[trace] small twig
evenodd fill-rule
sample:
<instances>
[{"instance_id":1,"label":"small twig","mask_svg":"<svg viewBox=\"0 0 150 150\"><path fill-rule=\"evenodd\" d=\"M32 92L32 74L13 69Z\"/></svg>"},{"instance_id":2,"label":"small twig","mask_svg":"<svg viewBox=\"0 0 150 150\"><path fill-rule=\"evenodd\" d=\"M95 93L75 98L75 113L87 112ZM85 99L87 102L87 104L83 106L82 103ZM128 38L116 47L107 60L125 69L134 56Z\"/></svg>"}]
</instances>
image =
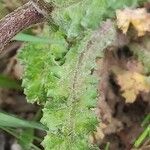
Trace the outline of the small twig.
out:
<instances>
[{"instance_id":1,"label":"small twig","mask_svg":"<svg viewBox=\"0 0 150 150\"><path fill-rule=\"evenodd\" d=\"M5 45L19 32L22 30L27 28L31 26L32 25L43 22L48 15L50 15L53 10L53 6L44 2L43 0L32 0L30 1L24 5L20 7L13 12L4 17L1 21L0 19L0 50L2 50Z\"/></svg>"}]
</instances>

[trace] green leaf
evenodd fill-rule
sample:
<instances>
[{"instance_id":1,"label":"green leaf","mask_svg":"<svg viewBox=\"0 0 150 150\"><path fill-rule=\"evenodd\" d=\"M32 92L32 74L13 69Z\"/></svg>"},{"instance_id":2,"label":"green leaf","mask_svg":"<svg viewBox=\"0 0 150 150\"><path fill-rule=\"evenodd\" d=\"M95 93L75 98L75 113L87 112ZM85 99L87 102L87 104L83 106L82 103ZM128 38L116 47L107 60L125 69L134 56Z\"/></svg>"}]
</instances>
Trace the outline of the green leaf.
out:
<instances>
[{"instance_id":1,"label":"green leaf","mask_svg":"<svg viewBox=\"0 0 150 150\"><path fill-rule=\"evenodd\" d=\"M49 44L51 41L50 40L46 38L40 37L35 36L23 33L20 33L16 35L13 39L14 40L28 42L38 43L42 43Z\"/></svg>"},{"instance_id":2,"label":"green leaf","mask_svg":"<svg viewBox=\"0 0 150 150\"><path fill-rule=\"evenodd\" d=\"M103 57L103 50L112 44L116 37L113 23L109 21L105 22L102 26L103 21L110 17L114 17L115 10L119 8L123 8L130 5L135 6L142 0L123 0L119 1L113 0L83 0L83 1L75 3L69 6L61 8L56 8L52 15L53 24L58 27L54 30L46 30L50 34L48 38L58 42L54 43L44 44L39 43L27 45L19 54L19 58L24 66L23 88L25 86L25 93L29 102L38 102L44 106L43 111L42 123L44 123L49 129L43 143L45 150L80 150L97 149L97 147L90 144L88 140L90 133L94 131L97 123L97 119L93 109L96 107L97 97L99 96L97 92L98 83L101 78L92 73L92 70L97 70L96 62L96 58L100 58ZM49 0L49 2L54 2L58 6L65 4L69 4L73 0Z\"/></svg>"},{"instance_id":3,"label":"green leaf","mask_svg":"<svg viewBox=\"0 0 150 150\"><path fill-rule=\"evenodd\" d=\"M23 131L21 131L20 135L16 130L6 127L0 127L0 128L9 134L15 137L18 141L22 148L25 150L33 149L34 150L40 150L37 146L31 143L31 141L34 139L32 138L36 139L38 137L34 137L32 133L33 129L30 129L30 128Z\"/></svg>"},{"instance_id":4,"label":"green leaf","mask_svg":"<svg viewBox=\"0 0 150 150\"><path fill-rule=\"evenodd\" d=\"M105 147L105 150L109 150L110 144L108 141Z\"/></svg>"},{"instance_id":5,"label":"green leaf","mask_svg":"<svg viewBox=\"0 0 150 150\"><path fill-rule=\"evenodd\" d=\"M30 129L24 129L24 131L22 131L18 139L19 144L21 145L24 150L28 150L31 149L32 143L34 139L34 130L29 128Z\"/></svg>"},{"instance_id":6,"label":"green leaf","mask_svg":"<svg viewBox=\"0 0 150 150\"><path fill-rule=\"evenodd\" d=\"M92 110L96 105L97 93L97 85L99 78L96 76L91 74L91 70L95 68L96 66L95 62L97 57L102 57L103 53L103 49L105 48L113 42L115 35L115 31L113 28L113 24L109 21L101 29L94 32L89 32L86 37L77 44L72 45L72 48L67 53L64 58L65 60L64 64L60 64L60 60L56 61L57 56L54 52L52 56L52 51L48 51L48 46L38 44L26 47L20 54L20 58L23 58L23 64L28 64L27 69L25 66L25 77L23 83L24 86L26 86L25 92L27 92L28 99L33 101L37 100L40 102L46 102L43 111L44 117L43 115L42 121L49 128L49 132L46 138L52 141L49 145L46 141L48 140L44 140L45 150L54 149L59 149L60 147L67 150L68 148L73 149L85 149L92 148L92 146L88 144L88 137L95 128L97 122L97 118ZM107 28L103 28L106 25ZM58 34L57 32L54 34Z\"/></svg>"},{"instance_id":7,"label":"green leaf","mask_svg":"<svg viewBox=\"0 0 150 150\"><path fill-rule=\"evenodd\" d=\"M134 145L135 148L139 148L139 147L144 141L144 139L145 141L147 137L148 139L150 132L150 126L149 124L146 128L141 134L135 142Z\"/></svg>"},{"instance_id":8,"label":"green leaf","mask_svg":"<svg viewBox=\"0 0 150 150\"><path fill-rule=\"evenodd\" d=\"M12 116L8 114L1 112L0 113L0 129L1 127L5 127L20 128L32 128L42 130L47 130L47 128L43 125L40 123L35 122L31 121L27 121L22 119L20 119L14 116Z\"/></svg>"},{"instance_id":9,"label":"green leaf","mask_svg":"<svg viewBox=\"0 0 150 150\"><path fill-rule=\"evenodd\" d=\"M21 85L16 81L10 78L5 75L0 74L0 87L5 88L15 89L18 90L22 90Z\"/></svg>"}]
</instances>

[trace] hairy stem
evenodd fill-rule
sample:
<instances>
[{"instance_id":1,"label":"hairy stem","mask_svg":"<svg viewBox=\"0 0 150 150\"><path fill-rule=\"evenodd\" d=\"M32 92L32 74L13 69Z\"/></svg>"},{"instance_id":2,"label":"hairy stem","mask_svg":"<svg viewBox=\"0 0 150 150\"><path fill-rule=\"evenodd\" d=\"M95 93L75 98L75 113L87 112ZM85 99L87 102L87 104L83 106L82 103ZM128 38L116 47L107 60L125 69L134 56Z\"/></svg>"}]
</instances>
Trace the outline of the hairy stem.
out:
<instances>
[{"instance_id":1,"label":"hairy stem","mask_svg":"<svg viewBox=\"0 0 150 150\"><path fill-rule=\"evenodd\" d=\"M2 19L0 21L0 50L2 50L5 45L19 32L24 29L29 27L34 24L43 22L47 16L51 13L53 9L52 5L50 5L46 4L43 0L33 0L31 1L30 1L24 5L20 7L13 12L9 14Z\"/></svg>"}]
</instances>

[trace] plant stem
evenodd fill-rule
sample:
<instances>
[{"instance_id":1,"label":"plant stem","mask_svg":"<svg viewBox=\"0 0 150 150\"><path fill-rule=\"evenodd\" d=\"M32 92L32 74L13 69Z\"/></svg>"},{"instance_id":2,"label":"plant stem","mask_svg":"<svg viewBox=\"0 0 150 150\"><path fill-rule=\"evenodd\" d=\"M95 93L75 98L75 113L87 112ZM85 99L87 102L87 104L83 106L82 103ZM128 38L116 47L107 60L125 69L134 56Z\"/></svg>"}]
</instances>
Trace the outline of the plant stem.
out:
<instances>
[{"instance_id":1,"label":"plant stem","mask_svg":"<svg viewBox=\"0 0 150 150\"><path fill-rule=\"evenodd\" d=\"M9 14L2 19L0 21L0 50L2 50L5 45L19 32L24 29L29 27L34 24L43 22L48 15L52 12L53 8L53 6L46 3L42 0L34 0L30 1L24 5L20 7L13 12Z\"/></svg>"}]
</instances>

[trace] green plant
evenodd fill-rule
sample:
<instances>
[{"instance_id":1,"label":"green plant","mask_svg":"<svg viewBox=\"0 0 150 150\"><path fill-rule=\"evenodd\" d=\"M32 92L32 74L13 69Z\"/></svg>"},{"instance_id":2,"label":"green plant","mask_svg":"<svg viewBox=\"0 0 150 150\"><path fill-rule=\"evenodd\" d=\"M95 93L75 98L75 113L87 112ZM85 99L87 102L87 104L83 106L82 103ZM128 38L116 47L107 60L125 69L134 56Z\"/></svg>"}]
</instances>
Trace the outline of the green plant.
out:
<instances>
[{"instance_id":1,"label":"green plant","mask_svg":"<svg viewBox=\"0 0 150 150\"><path fill-rule=\"evenodd\" d=\"M122 0L118 1L110 0L89 0L77 1L77 3L72 3L69 1L63 1L55 0L54 2L58 8L52 14L53 23L51 22L49 27L45 27L44 35L48 37L51 40L57 41L56 43L46 44L28 44L19 54L19 58L24 66L23 86L25 89L25 93L29 102L37 102L42 105L44 105L42 123L44 123L49 129L43 143L45 150L51 150L49 149L60 150L60 149L69 150L97 149L97 147L91 144L88 139L90 134L94 131L98 121L94 112L96 105L98 95L97 88L100 77L95 75L95 70L99 70L99 66L96 66L96 59L103 57L103 50L113 42L115 35L115 31L112 23L105 23L100 30L98 30L104 20L114 16L114 13L117 8L122 8L126 6L136 6L140 2L145 2L140 0ZM66 3L61 10L60 6L65 4L62 2ZM67 2L72 5L67 6Z\"/></svg>"},{"instance_id":2,"label":"green plant","mask_svg":"<svg viewBox=\"0 0 150 150\"><path fill-rule=\"evenodd\" d=\"M45 126L40 123L32 122L33 121L28 121L21 119L18 118L14 116L12 116L8 114L1 112L0 113L0 128L7 127L16 128L20 128L18 127L23 128L33 128L42 130L46 131L47 129Z\"/></svg>"},{"instance_id":3,"label":"green plant","mask_svg":"<svg viewBox=\"0 0 150 150\"><path fill-rule=\"evenodd\" d=\"M150 136L150 114L148 114L144 119L144 120L141 125L141 126L145 128L144 130L137 139L134 144L135 149L136 148L139 148L145 140L149 138Z\"/></svg>"},{"instance_id":4,"label":"green plant","mask_svg":"<svg viewBox=\"0 0 150 150\"><path fill-rule=\"evenodd\" d=\"M47 38L43 38L31 35L23 33L20 33L16 35L13 39L14 40L26 42L40 43L47 44L49 44L53 42L51 41Z\"/></svg>"},{"instance_id":5,"label":"green plant","mask_svg":"<svg viewBox=\"0 0 150 150\"><path fill-rule=\"evenodd\" d=\"M39 148L35 145L33 143L34 140L41 142L41 139L37 138L34 134L34 129L43 130L43 131L47 131L47 128L43 125L42 124L35 121L29 121L22 119L16 117L9 114L3 113L5 112L0 112L0 129L1 129L11 135L16 138L18 142L21 146L23 149L27 150L32 148L34 150L39 150ZM38 117L39 113L38 112L36 116ZM19 129L21 130L18 130Z\"/></svg>"},{"instance_id":6,"label":"green plant","mask_svg":"<svg viewBox=\"0 0 150 150\"><path fill-rule=\"evenodd\" d=\"M3 88L13 89L18 90L22 90L21 85L22 84L18 84L20 83L16 81L5 75L1 74L0 75L0 87Z\"/></svg>"}]
</instances>

